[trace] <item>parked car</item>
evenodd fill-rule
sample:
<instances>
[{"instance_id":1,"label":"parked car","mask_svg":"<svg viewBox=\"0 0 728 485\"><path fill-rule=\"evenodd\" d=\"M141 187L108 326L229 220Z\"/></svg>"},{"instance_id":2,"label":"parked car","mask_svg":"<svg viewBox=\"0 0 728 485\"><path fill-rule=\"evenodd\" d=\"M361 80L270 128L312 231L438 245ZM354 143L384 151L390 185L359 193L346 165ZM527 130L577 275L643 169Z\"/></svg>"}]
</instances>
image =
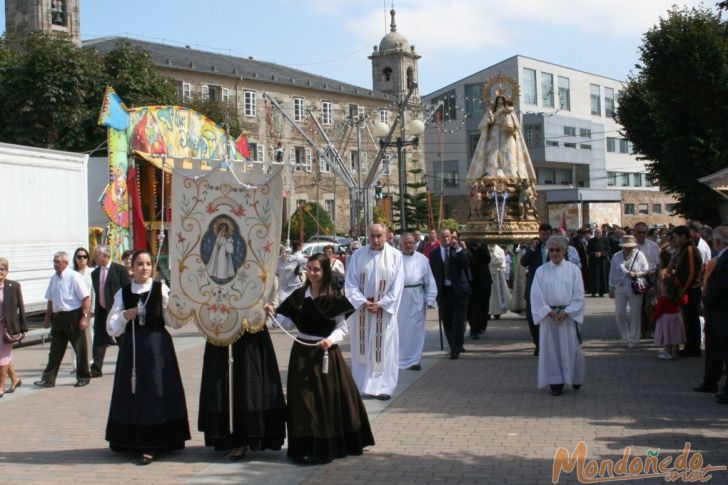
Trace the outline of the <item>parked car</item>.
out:
<instances>
[{"instance_id":1,"label":"parked car","mask_svg":"<svg viewBox=\"0 0 728 485\"><path fill-rule=\"evenodd\" d=\"M335 242L327 241L319 241L317 242L310 242L304 243L302 250L302 254L307 258L314 254L319 252L323 253L326 246L330 245L334 245L334 251L337 257L341 260L341 255L346 253L345 248L341 245Z\"/></svg>"}]
</instances>

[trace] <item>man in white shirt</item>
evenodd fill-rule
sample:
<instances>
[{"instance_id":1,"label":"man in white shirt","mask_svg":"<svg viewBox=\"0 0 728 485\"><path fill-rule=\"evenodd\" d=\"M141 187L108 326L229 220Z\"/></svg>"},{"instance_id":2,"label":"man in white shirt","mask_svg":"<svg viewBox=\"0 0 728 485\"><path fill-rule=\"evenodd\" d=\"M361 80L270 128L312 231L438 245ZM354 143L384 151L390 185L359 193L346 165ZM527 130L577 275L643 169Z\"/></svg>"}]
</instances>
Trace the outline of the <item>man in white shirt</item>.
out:
<instances>
[{"instance_id":1,"label":"man in white shirt","mask_svg":"<svg viewBox=\"0 0 728 485\"><path fill-rule=\"evenodd\" d=\"M69 267L70 257L68 253L62 251L56 253L53 258L54 274L51 278L45 297L47 301L47 308L43 325L45 329L51 327L51 342L48 363L43 373L41 380L34 382L35 386L43 388L54 387L59 368L65 354L66 348L70 340L76 355L77 381L74 387L83 387L89 383L90 376L85 331L88 325L88 316L90 304L90 291L81 274Z\"/></svg>"}]
</instances>

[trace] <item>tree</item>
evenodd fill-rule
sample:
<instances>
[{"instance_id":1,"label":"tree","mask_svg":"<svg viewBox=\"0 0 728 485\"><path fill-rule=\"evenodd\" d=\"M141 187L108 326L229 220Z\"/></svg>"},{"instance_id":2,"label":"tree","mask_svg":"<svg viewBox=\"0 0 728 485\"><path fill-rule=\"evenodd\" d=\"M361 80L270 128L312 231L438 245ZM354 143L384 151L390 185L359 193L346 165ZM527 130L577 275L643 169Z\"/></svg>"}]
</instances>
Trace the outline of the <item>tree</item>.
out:
<instances>
[{"instance_id":1,"label":"tree","mask_svg":"<svg viewBox=\"0 0 728 485\"><path fill-rule=\"evenodd\" d=\"M441 229L448 229L451 231L459 230L460 226L457 220L451 218L447 218L442 220L441 225Z\"/></svg>"},{"instance_id":2,"label":"tree","mask_svg":"<svg viewBox=\"0 0 728 485\"><path fill-rule=\"evenodd\" d=\"M0 105L5 116L0 117L0 140L11 143L75 151L85 151L99 144L103 139L105 131L96 125L104 89L104 69L102 59L95 51L78 48L68 40L52 38L40 33L31 33L24 36L6 36L0 39Z\"/></svg>"},{"instance_id":3,"label":"tree","mask_svg":"<svg viewBox=\"0 0 728 485\"><path fill-rule=\"evenodd\" d=\"M291 228L290 237L292 241L300 240L301 222L303 220L303 241L307 241L311 237L317 234L333 235L333 224L331 218L324 208L314 202L308 202L303 206L295 210L290 220ZM287 221L284 221L282 239L285 240L287 233ZM318 225L316 222L316 217L318 209Z\"/></svg>"},{"instance_id":4,"label":"tree","mask_svg":"<svg viewBox=\"0 0 728 485\"><path fill-rule=\"evenodd\" d=\"M8 35L0 38L0 105L6 116L0 117L0 141L32 146L73 151L88 151L102 143L106 136L106 130L96 124L106 86L113 86L126 105L131 107L153 105L181 104L200 112L218 123L227 122L232 136L236 137L241 133L240 122L234 107L220 101L194 99L180 103L174 82L158 73L148 53L121 42L104 57L93 49L79 47L67 40L35 32L20 36Z\"/></svg>"},{"instance_id":5,"label":"tree","mask_svg":"<svg viewBox=\"0 0 728 485\"><path fill-rule=\"evenodd\" d=\"M626 88L620 97L616 119L624 128L624 134L632 143L634 151L640 159L646 160L650 176L666 191L675 195L678 200L675 212L691 219L697 219L712 225L720 224L719 210L720 196L696 179L724 168L728 165L728 125L725 121L728 117L728 35L727 26L720 16L704 8L673 8L659 23L644 35L637 72L629 79Z\"/></svg>"}]
</instances>

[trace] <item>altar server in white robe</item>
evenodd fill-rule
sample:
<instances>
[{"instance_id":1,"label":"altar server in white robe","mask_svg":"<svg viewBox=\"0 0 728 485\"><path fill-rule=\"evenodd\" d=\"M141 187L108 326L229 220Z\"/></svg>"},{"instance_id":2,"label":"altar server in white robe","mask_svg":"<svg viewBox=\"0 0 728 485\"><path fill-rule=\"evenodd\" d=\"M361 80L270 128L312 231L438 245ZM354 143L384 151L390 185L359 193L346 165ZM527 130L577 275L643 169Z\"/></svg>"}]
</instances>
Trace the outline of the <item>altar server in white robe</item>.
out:
<instances>
[{"instance_id":1,"label":"altar server in white robe","mask_svg":"<svg viewBox=\"0 0 728 485\"><path fill-rule=\"evenodd\" d=\"M389 400L396 387L398 376L399 348L397 315L403 288L404 275L402 263L402 253L386 243L387 228L381 224L372 224L369 228L369 244L353 253L346 272L345 285L345 295L356 310L349 320L351 332L352 374L359 390L364 397L373 397L383 400Z\"/></svg>"},{"instance_id":2,"label":"altar server in white robe","mask_svg":"<svg viewBox=\"0 0 728 485\"><path fill-rule=\"evenodd\" d=\"M534 323L540 326L540 348L538 368L538 388L550 386L552 394L556 396L561 394L565 384L571 385L574 390L578 390L584 381L585 363L581 348L581 327L584 315L584 290L581 272L577 266L563 260L568 247L568 240L561 236L552 236L547 242L549 261L538 268L535 274L530 295Z\"/></svg>"},{"instance_id":3,"label":"altar server in white robe","mask_svg":"<svg viewBox=\"0 0 728 485\"><path fill-rule=\"evenodd\" d=\"M491 259L489 265L489 270L491 274L492 282L490 297L489 310L491 314L498 318L509 310L511 303L511 295L507 285L505 274L506 270L506 255L504 250L497 244L488 244Z\"/></svg>"},{"instance_id":4,"label":"altar server in white robe","mask_svg":"<svg viewBox=\"0 0 728 485\"><path fill-rule=\"evenodd\" d=\"M437 286L430 267L428 258L415 250L417 245L413 235L405 234L400 237L404 274L404 286L399 311L397 315L399 332L399 369L421 370L420 363L425 341L426 329L426 308L436 308Z\"/></svg>"}]
</instances>

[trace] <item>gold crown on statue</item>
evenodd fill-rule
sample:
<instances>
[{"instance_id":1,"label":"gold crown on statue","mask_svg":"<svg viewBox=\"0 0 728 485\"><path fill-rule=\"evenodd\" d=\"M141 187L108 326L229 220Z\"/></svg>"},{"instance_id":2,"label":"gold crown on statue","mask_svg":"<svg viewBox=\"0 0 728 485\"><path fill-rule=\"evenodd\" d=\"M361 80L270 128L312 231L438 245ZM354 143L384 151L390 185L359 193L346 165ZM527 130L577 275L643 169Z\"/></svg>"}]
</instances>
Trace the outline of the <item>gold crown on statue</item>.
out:
<instances>
[{"instance_id":1,"label":"gold crown on statue","mask_svg":"<svg viewBox=\"0 0 728 485\"><path fill-rule=\"evenodd\" d=\"M513 78L500 72L491 76L483 85L483 95L482 99L485 106L491 106L493 102L491 95L495 98L502 95L512 106L517 107L520 99L520 90L517 81ZM508 93L510 90L510 96Z\"/></svg>"}]
</instances>

